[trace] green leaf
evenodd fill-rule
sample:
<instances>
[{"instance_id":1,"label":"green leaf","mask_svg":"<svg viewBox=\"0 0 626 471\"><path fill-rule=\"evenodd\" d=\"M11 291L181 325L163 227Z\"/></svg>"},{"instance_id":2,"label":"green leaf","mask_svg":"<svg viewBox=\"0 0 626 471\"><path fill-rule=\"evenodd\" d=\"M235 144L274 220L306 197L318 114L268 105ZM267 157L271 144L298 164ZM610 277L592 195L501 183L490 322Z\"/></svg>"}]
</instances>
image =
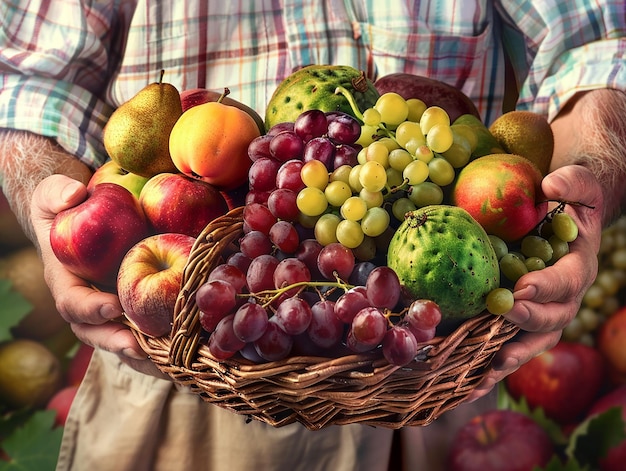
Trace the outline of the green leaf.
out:
<instances>
[{"instance_id":1,"label":"green leaf","mask_svg":"<svg viewBox=\"0 0 626 471\"><path fill-rule=\"evenodd\" d=\"M6 462L0 461L0 471L51 471L55 469L63 432L61 427L53 428L56 412L51 410L41 410L34 413L22 426L18 428L2 442L2 447L11 460Z\"/></svg>"},{"instance_id":2,"label":"green leaf","mask_svg":"<svg viewBox=\"0 0 626 471\"><path fill-rule=\"evenodd\" d=\"M535 468L534 471L593 471L589 466L581 466L575 459L571 459L565 462L562 461L559 457L555 455L547 465L539 470L539 468Z\"/></svg>"},{"instance_id":3,"label":"green leaf","mask_svg":"<svg viewBox=\"0 0 626 471\"><path fill-rule=\"evenodd\" d=\"M626 424L622 418L621 407L613 407L602 413L589 418L580 424L573 432L570 438L569 445L566 450L566 455L582 464L588 464L593 467L597 465L599 459L606 456L610 448L618 444L626 438Z\"/></svg>"},{"instance_id":4,"label":"green leaf","mask_svg":"<svg viewBox=\"0 0 626 471\"><path fill-rule=\"evenodd\" d=\"M0 342L6 341L12 339L11 329L19 324L20 321L32 310L33 306L18 292L11 288L11 281L6 279L0 279Z\"/></svg>"},{"instance_id":5,"label":"green leaf","mask_svg":"<svg viewBox=\"0 0 626 471\"><path fill-rule=\"evenodd\" d=\"M563 432L562 428L558 423L546 416L542 408L531 409L527 402L526 398L522 397L517 401L511 396L502 383L498 394L499 400L498 406L503 409L507 409L522 413L533 419L536 422L546 431L554 444L558 447L563 447L567 445L568 439Z\"/></svg>"}]
</instances>

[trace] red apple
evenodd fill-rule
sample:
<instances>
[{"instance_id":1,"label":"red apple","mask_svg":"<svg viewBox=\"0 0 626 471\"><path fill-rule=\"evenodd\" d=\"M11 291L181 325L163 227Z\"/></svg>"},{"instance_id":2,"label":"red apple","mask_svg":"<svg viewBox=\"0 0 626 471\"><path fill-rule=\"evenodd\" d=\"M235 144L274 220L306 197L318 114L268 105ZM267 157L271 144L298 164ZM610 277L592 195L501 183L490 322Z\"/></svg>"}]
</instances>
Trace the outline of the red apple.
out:
<instances>
[{"instance_id":1,"label":"red apple","mask_svg":"<svg viewBox=\"0 0 626 471\"><path fill-rule=\"evenodd\" d=\"M626 343L626 305L609 316L606 320L600 327L597 333L596 343L596 347L606 361L609 378L614 385L626 384L626 350L624 346Z\"/></svg>"},{"instance_id":2,"label":"red apple","mask_svg":"<svg viewBox=\"0 0 626 471\"><path fill-rule=\"evenodd\" d=\"M488 411L473 418L459 429L448 453L448 471L531 471L537 467L543 468L551 459L554 453L554 445L546 431L537 423L526 415L515 411L500 409Z\"/></svg>"},{"instance_id":3,"label":"red apple","mask_svg":"<svg viewBox=\"0 0 626 471\"><path fill-rule=\"evenodd\" d=\"M72 386L66 386L55 393L47 404L46 409L56 411L56 415L54 425L57 426L64 426L66 422L72 404L78 390L77 384Z\"/></svg>"},{"instance_id":4,"label":"red apple","mask_svg":"<svg viewBox=\"0 0 626 471\"><path fill-rule=\"evenodd\" d=\"M540 201L542 175L538 168L531 162L523 157L511 154L491 154L473 160L460 171L453 186L452 193L453 204L467 210L484 228L488 234L497 236L508 242L519 240L533 229L545 215L547 210L547 203Z\"/></svg>"},{"instance_id":5,"label":"red apple","mask_svg":"<svg viewBox=\"0 0 626 471\"><path fill-rule=\"evenodd\" d=\"M180 94L181 103L183 112L197 105L209 102L217 102L221 97L221 102L227 105L236 107L249 114L256 122L261 134L265 134L265 129L264 122L260 115L253 109L246 105L228 96L221 96L225 93L222 91L216 91L203 88L195 88L191 89L183 90Z\"/></svg>"},{"instance_id":6,"label":"red apple","mask_svg":"<svg viewBox=\"0 0 626 471\"><path fill-rule=\"evenodd\" d=\"M588 417L604 412L613 407L620 407L622 412L622 418L626 423L626 385L622 385L599 397L589 409ZM601 471L622 471L626 462L626 440L623 440L622 442L610 449L606 457L600 459L598 463Z\"/></svg>"},{"instance_id":7,"label":"red apple","mask_svg":"<svg viewBox=\"0 0 626 471\"><path fill-rule=\"evenodd\" d=\"M480 115L474 104L460 89L441 81L426 77L407 73L393 73L379 78L374 84L376 89L381 95L387 92L394 92L399 94L405 99L417 98L421 100L428 106L438 106L447 111L452 123L460 116L466 114L471 114L480 119Z\"/></svg>"},{"instance_id":8,"label":"red apple","mask_svg":"<svg viewBox=\"0 0 626 471\"><path fill-rule=\"evenodd\" d=\"M93 347L81 342L76 352L69 362L66 372L66 383L71 386L78 386L82 381L85 375L93 353Z\"/></svg>"},{"instance_id":9,"label":"red apple","mask_svg":"<svg viewBox=\"0 0 626 471\"><path fill-rule=\"evenodd\" d=\"M130 249L122 261L119 271L117 285L119 299L127 318L135 324L137 328L146 334L157 337L170 333L176 300L181 288L182 274L195 238L184 234L166 233L153 235L139 242Z\"/></svg>"},{"instance_id":10,"label":"red apple","mask_svg":"<svg viewBox=\"0 0 626 471\"><path fill-rule=\"evenodd\" d=\"M108 161L96 170L88 183L87 188L91 191L95 185L106 182L113 183L123 186L131 192L134 196L138 198L142 188L148 180L148 178L132 173L128 172L120 167L115 161Z\"/></svg>"},{"instance_id":11,"label":"red apple","mask_svg":"<svg viewBox=\"0 0 626 471\"><path fill-rule=\"evenodd\" d=\"M94 187L84 202L76 206L61 212L54 219L50 233L51 248L59 260L69 271L93 283L107 288L115 287L117 274L122 259L130 247L149 234L149 225L138 200L131 192L122 186L111 183L102 183Z\"/></svg>"},{"instance_id":12,"label":"red apple","mask_svg":"<svg viewBox=\"0 0 626 471\"><path fill-rule=\"evenodd\" d=\"M181 174L171 173L162 173L154 176L144 185L139 198L140 203L152 227L156 233L182 233L196 238L209 222L228 211L228 206L224 197L218 190L211 185L201 180Z\"/></svg>"},{"instance_id":13,"label":"red apple","mask_svg":"<svg viewBox=\"0 0 626 471\"><path fill-rule=\"evenodd\" d=\"M509 392L516 400L524 397L531 408L542 408L546 416L563 425L576 423L587 410L598 394L603 384L606 370L604 361L599 352L594 348L580 343L560 341L556 346L532 359L506 378L506 385Z\"/></svg>"}]
</instances>

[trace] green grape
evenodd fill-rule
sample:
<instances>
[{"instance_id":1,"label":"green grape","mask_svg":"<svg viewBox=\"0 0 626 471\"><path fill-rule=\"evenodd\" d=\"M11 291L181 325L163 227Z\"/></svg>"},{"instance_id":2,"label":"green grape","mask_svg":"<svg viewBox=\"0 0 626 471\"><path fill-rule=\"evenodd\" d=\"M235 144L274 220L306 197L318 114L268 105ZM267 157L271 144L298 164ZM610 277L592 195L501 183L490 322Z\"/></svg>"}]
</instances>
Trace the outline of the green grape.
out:
<instances>
[{"instance_id":1,"label":"green grape","mask_svg":"<svg viewBox=\"0 0 626 471\"><path fill-rule=\"evenodd\" d=\"M363 125L361 127L361 132L359 137L356 143L363 147L367 147L368 146L375 141L377 134L378 128L377 126Z\"/></svg>"},{"instance_id":2,"label":"green grape","mask_svg":"<svg viewBox=\"0 0 626 471\"><path fill-rule=\"evenodd\" d=\"M548 240L542 237L533 235L529 235L522 238L520 250L525 257L538 257L546 263L553 257L553 250Z\"/></svg>"},{"instance_id":3,"label":"green grape","mask_svg":"<svg viewBox=\"0 0 626 471\"><path fill-rule=\"evenodd\" d=\"M364 187L358 194L361 199L365 202L368 209L374 207L379 207L383 205L384 199L383 193L381 191L375 192L367 191Z\"/></svg>"},{"instance_id":4,"label":"green grape","mask_svg":"<svg viewBox=\"0 0 626 471\"><path fill-rule=\"evenodd\" d=\"M337 181L341 181L349 184L349 176L352 168L349 164L345 164L336 168L330 175L329 180L330 182Z\"/></svg>"},{"instance_id":5,"label":"green grape","mask_svg":"<svg viewBox=\"0 0 626 471\"><path fill-rule=\"evenodd\" d=\"M404 184L403 172L390 167L386 169L387 187L394 188L399 187Z\"/></svg>"},{"instance_id":6,"label":"green grape","mask_svg":"<svg viewBox=\"0 0 626 471\"><path fill-rule=\"evenodd\" d=\"M470 148L470 153L474 152L478 144L478 137L476 133L471 126L464 124L452 124L451 127L454 134L464 138L465 141L469 144Z\"/></svg>"},{"instance_id":7,"label":"green grape","mask_svg":"<svg viewBox=\"0 0 626 471\"><path fill-rule=\"evenodd\" d=\"M494 235L487 235L493 247L496 254L498 261L509 252L508 247L505 241L499 237Z\"/></svg>"},{"instance_id":8,"label":"green grape","mask_svg":"<svg viewBox=\"0 0 626 471\"><path fill-rule=\"evenodd\" d=\"M525 274L528 273L528 269L525 264L523 259L517 254L512 252L509 252L501 258L499 262L500 266L501 273L509 280L516 283L518 279Z\"/></svg>"},{"instance_id":9,"label":"green grape","mask_svg":"<svg viewBox=\"0 0 626 471\"><path fill-rule=\"evenodd\" d=\"M448 185L453 182L456 175L453 167L448 161L441 157L435 157L428 163L429 173L429 177L432 182L442 187Z\"/></svg>"},{"instance_id":10,"label":"green grape","mask_svg":"<svg viewBox=\"0 0 626 471\"><path fill-rule=\"evenodd\" d=\"M300 212L299 213L298 218L298 222L305 228L310 229L314 228L320 216L318 215L313 216L305 215L304 213Z\"/></svg>"},{"instance_id":11,"label":"green grape","mask_svg":"<svg viewBox=\"0 0 626 471\"><path fill-rule=\"evenodd\" d=\"M365 153L365 163L371 161L375 161L382 165L386 169L389 165L389 151L385 144L381 141L377 141L367 146Z\"/></svg>"},{"instance_id":12,"label":"green grape","mask_svg":"<svg viewBox=\"0 0 626 471\"><path fill-rule=\"evenodd\" d=\"M572 217L568 213L561 212L554 215L551 222L553 231L555 235L566 242L573 242L577 238L578 234L578 227L576 223Z\"/></svg>"},{"instance_id":13,"label":"green grape","mask_svg":"<svg viewBox=\"0 0 626 471\"><path fill-rule=\"evenodd\" d=\"M394 149L389 154L389 167L402 172L409 163L413 161L413 157L407 150L403 149Z\"/></svg>"},{"instance_id":14,"label":"green grape","mask_svg":"<svg viewBox=\"0 0 626 471\"><path fill-rule=\"evenodd\" d=\"M381 138L376 142L378 142L382 144L387 148L388 152L398 149L402 148L401 147L398 142L394 139L386 136Z\"/></svg>"},{"instance_id":15,"label":"green grape","mask_svg":"<svg viewBox=\"0 0 626 471\"><path fill-rule=\"evenodd\" d=\"M417 148L413 153L416 159L424 162L428 164L435 156L432 150L426 145L422 145Z\"/></svg>"},{"instance_id":16,"label":"green grape","mask_svg":"<svg viewBox=\"0 0 626 471\"><path fill-rule=\"evenodd\" d=\"M307 216L317 216L325 212L328 206L328 201L323 191L318 188L312 187L306 187L299 192L296 198L296 203L299 210Z\"/></svg>"},{"instance_id":17,"label":"green grape","mask_svg":"<svg viewBox=\"0 0 626 471\"><path fill-rule=\"evenodd\" d=\"M363 261L368 261L373 259L376 255L377 248L374 238L365 235L362 242L357 247L352 249L354 255L356 260Z\"/></svg>"},{"instance_id":18,"label":"green grape","mask_svg":"<svg viewBox=\"0 0 626 471\"><path fill-rule=\"evenodd\" d=\"M380 96L373 107L380 113L382 123L389 125L396 126L406 120L409 112L409 107L405 99L395 92L387 92Z\"/></svg>"},{"instance_id":19,"label":"green grape","mask_svg":"<svg viewBox=\"0 0 626 471\"><path fill-rule=\"evenodd\" d=\"M561 239L555 235L551 235L548 240L552 248L553 253L552 257L548 263L554 263L558 260L565 255L569 253L569 244Z\"/></svg>"},{"instance_id":20,"label":"green grape","mask_svg":"<svg viewBox=\"0 0 626 471\"><path fill-rule=\"evenodd\" d=\"M387 181L385 167L378 162L374 161L369 161L363 164L359 174L359 181L363 188L373 192L380 191L386 186Z\"/></svg>"},{"instance_id":21,"label":"green grape","mask_svg":"<svg viewBox=\"0 0 626 471\"><path fill-rule=\"evenodd\" d=\"M438 106L429 106L423 113L420 120L420 127L423 134L426 135L428 134L430 129L436 124L444 124L450 127L450 119L448 113L442 108Z\"/></svg>"},{"instance_id":22,"label":"green grape","mask_svg":"<svg viewBox=\"0 0 626 471\"><path fill-rule=\"evenodd\" d=\"M321 245L325 246L337 242L336 232L338 224L341 222L341 218L335 214L331 213L327 213L320 216L314 228L314 234L315 238Z\"/></svg>"},{"instance_id":23,"label":"green grape","mask_svg":"<svg viewBox=\"0 0 626 471\"><path fill-rule=\"evenodd\" d=\"M448 150L452 146L453 140L453 134L449 124L436 123L431 127L426 136L427 144L434 153L442 153Z\"/></svg>"},{"instance_id":24,"label":"green grape","mask_svg":"<svg viewBox=\"0 0 626 471\"><path fill-rule=\"evenodd\" d=\"M455 132L453 127L451 127L453 134L453 143L449 149L442 153L443 156L453 167L458 169L464 167L470 160L472 151L470 143L465 136Z\"/></svg>"},{"instance_id":25,"label":"green grape","mask_svg":"<svg viewBox=\"0 0 626 471\"><path fill-rule=\"evenodd\" d=\"M388 212L381 207L372 207L367 210L361 221L361 229L364 234L370 237L376 237L384 233L390 222L390 217Z\"/></svg>"},{"instance_id":26,"label":"green grape","mask_svg":"<svg viewBox=\"0 0 626 471\"><path fill-rule=\"evenodd\" d=\"M503 288L495 288L488 293L486 297L486 309L492 314L497 315L501 315L505 314L511 310L514 304L514 298L513 294L509 289Z\"/></svg>"},{"instance_id":27,"label":"green grape","mask_svg":"<svg viewBox=\"0 0 626 471\"><path fill-rule=\"evenodd\" d=\"M300 175L303 183L308 187L316 188L322 190L324 190L328 184L329 180L329 175L326 166L320 160L312 160L305 163L300 170Z\"/></svg>"},{"instance_id":28,"label":"green grape","mask_svg":"<svg viewBox=\"0 0 626 471\"><path fill-rule=\"evenodd\" d=\"M598 309L603 304L605 296L605 292L601 286L595 283L594 282L587 290L583 296L582 304L590 308L594 309Z\"/></svg>"},{"instance_id":29,"label":"green grape","mask_svg":"<svg viewBox=\"0 0 626 471\"><path fill-rule=\"evenodd\" d=\"M368 148L374 143L370 144L366 147L361 148L357 154L357 160L358 164L363 164L368 161L367 160L367 156Z\"/></svg>"},{"instance_id":30,"label":"green grape","mask_svg":"<svg viewBox=\"0 0 626 471\"><path fill-rule=\"evenodd\" d=\"M531 256L526 258L524 262L529 272L534 271L542 270L546 267L546 263L540 258L535 256Z\"/></svg>"},{"instance_id":31,"label":"green grape","mask_svg":"<svg viewBox=\"0 0 626 471\"><path fill-rule=\"evenodd\" d=\"M358 193L364 188L360 182L360 172L363 165L362 164L358 164L351 168L349 175L349 179L348 177L349 184L352 189L353 193Z\"/></svg>"},{"instance_id":32,"label":"green grape","mask_svg":"<svg viewBox=\"0 0 626 471\"><path fill-rule=\"evenodd\" d=\"M381 116L378 110L374 108L367 108L363 113L363 121L365 125L374 127L378 126L381 122Z\"/></svg>"},{"instance_id":33,"label":"green grape","mask_svg":"<svg viewBox=\"0 0 626 471\"><path fill-rule=\"evenodd\" d=\"M397 142L401 147L406 148L407 144L412 140L415 140L421 143L422 145L426 143L425 137L421 130L420 126L418 122L409 121L405 121L398 126L395 132L395 137Z\"/></svg>"},{"instance_id":34,"label":"green grape","mask_svg":"<svg viewBox=\"0 0 626 471\"><path fill-rule=\"evenodd\" d=\"M418 123L427 107L427 105L421 100L417 98L412 98L407 100L406 100L409 108L409 112L406 120Z\"/></svg>"},{"instance_id":35,"label":"green grape","mask_svg":"<svg viewBox=\"0 0 626 471\"><path fill-rule=\"evenodd\" d=\"M438 185L432 182L426 181L421 183L411 186L408 192L408 197L418 208L435 204L442 204L444 196L443 191Z\"/></svg>"},{"instance_id":36,"label":"green grape","mask_svg":"<svg viewBox=\"0 0 626 471\"><path fill-rule=\"evenodd\" d=\"M410 211L413 211L417 209L416 205L407 197L399 198L392 203L392 213L398 221L403 221L405 218L405 214Z\"/></svg>"},{"instance_id":37,"label":"green grape","mask_svg":"<svg viewBox=\"0 0 626 471\"><path fill-rule=\"evenodd\" d=\"M428 178L429 174L429 166L424 162L420 160L412 160L405 168L402 174L403 178L408 181L409 185L416 185L423 182Z\"/></svg>"},{"instance_id":38,"label":"green grape","mask_svg":"<svg viewBox=\"0 0 626 471\"><path fill-rule=\"evenodd\" d=\"M324 191L324 192L329 204L336 207L340 207L345 201L347 199L352 196L352 191L348 183L341 181L331 181L327 186Z\"/></svg>"},{"instance_id":39,"label":"green grape","mask_svg":"<svg viewBox=\"0 0 626 471\"><path fill-rule=\"evenodd\" d=\"M367 211L367 205L364 200L357 196L352 196L346 200L343 204L340 209L340 213L343 218L348 220L357 221L361 220Z\"/></svg>"},{"instance_id":40,"label":"green grape","mask_svg":"<svg viewBox=\"0 0 626 471\"><path fill-rule=\"evenodd\" d=\"M351 249L358 247L363 242L364 234L359 223L355 221L343 219L338 223L336 230L336 237L338 242Z\"/></svg>"},{"instance_id":41,"label":"green grape","mask_svg":"<svg viewBox=\"0 0 626 471\"><path fill-rule=\"evenodd\" d=\"M602 288L606 296L613 296L617 294L621 286L619 281L614 275L612 271L601 270L598 274L594 282L596 284Z\"/></svg>"}]
</instances>

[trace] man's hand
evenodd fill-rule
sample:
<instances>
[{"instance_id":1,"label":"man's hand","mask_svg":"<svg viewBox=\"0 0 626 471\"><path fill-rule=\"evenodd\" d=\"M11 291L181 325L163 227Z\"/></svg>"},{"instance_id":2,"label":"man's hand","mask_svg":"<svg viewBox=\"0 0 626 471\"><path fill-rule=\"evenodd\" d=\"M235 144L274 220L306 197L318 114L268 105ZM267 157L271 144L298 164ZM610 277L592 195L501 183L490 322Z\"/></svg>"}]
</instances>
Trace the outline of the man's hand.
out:
<instances>
[{"instance_id":1,"label":"man's hand","mask_svg":"<svg viewBox=\"0 0 626 471\"><path fill-rule=\"evenodd\" d=\"M515 303L513 309L504 316L521 327L522 331L511 341L503 345L495 357L490 370L480 386L467 399L471 401L484 395L492 389L496 383L542 352L551 348L559 341L563 328L575 317L587 288L593 283L597 273L597 255L601 241L603 205L601 186L589 170L580 166L567 166L554 171L543 180L542 188L547 200L566 201L585 205L568 205L566 210L575 220L579 229L579 236L570 246L570 252L553 265L539 271L530 272L519 279L514 288Z\"/></svg>"},{"instance_id":2,"label":"man's hand","mask_svg":"<svg viewBox=\"0 0 626 471\"><path fill-rule=\"evenodd\" d=\"M45 270L45 277L57 305L58 311L71 326L73 331L80 340L92 346L116 353L127 363L142 372L159 376L163 376L147 358L128 327L118 321L122 316L122 308L116 295L96 290L87 282L66 270L53 253L49 241L51 225L57 213L82 203L87 196L86 186L81 183L63 175L53 175L40 182L33 195L31 207L31 219L40 248Z\"/></svg>"}]
</instances>

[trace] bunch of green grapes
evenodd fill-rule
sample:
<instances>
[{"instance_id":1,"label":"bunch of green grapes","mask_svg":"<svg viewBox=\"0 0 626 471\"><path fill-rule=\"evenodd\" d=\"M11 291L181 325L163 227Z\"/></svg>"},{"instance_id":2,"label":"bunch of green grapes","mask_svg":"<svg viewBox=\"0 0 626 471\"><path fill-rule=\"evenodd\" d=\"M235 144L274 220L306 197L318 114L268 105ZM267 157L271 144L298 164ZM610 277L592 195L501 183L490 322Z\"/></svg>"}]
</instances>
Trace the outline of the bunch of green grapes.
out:
<instances>
[{"instance_id":1,"label":"bunch of green grapes","mask_svg":"<svg viewBox=\"0 0 626 471\"><path fill-rule=\"evenodd\" d=\"M315 218L315 237L323 246L336 241L349 248L355 249L365 243L372 246L372 240L384 234L390 225L392 217L401 222L407 212L432 204L441 204L444 199L444 188L455 180L456 170L468 164L477 142L477 137L469 126L451 124L449 116L443 108L436 106L427 107L419 98L406 100L396 93L390 92L381 95L374 106L364 111L359 117L363 123L360 137L356 143L362 147L357 156L357 165L344 165L329 173L324 165L315 161L306 162L301 171L302 182L307 186L299 194L300 210L305 216Z\"/></svg>"},{"instance_id":2,"label":"bunch of green grapes","mask_svg":"<svg viewBox=\"0 0 626 471\"><path fill-rule=\"evenodd\" d=\"M527 234L517 245L508 244L497 236L488 235L495 250L499 263L501 275L501 287L490 292L487 297L487 310L493 314L503 314L509 311L513 306L514 301L512 288L521 276L532 271L541 270L554 263L569 252L569 244L578 237L578 226L572 217L567 213L563 211L565 205L561 204L547 215L542 224L532 233Z\"/></svg>"},{"instance_id":3,"label":"bunch of green grapes","mask_svg":"<svg viewBox=\"0 0 626 471\"><path fill-rule=\"evenodd\" d=\"M625 305L626 299L626 216L622 216L615 223L604 230L602 234L601 244L598 256L598 273L594 282L589 288L584 295L581 306L576 316L564 330L563 335L564 340L574 341L593 346L595 342L595 335L600 325L621 307Z\"/></svg>"}]
</instances>

